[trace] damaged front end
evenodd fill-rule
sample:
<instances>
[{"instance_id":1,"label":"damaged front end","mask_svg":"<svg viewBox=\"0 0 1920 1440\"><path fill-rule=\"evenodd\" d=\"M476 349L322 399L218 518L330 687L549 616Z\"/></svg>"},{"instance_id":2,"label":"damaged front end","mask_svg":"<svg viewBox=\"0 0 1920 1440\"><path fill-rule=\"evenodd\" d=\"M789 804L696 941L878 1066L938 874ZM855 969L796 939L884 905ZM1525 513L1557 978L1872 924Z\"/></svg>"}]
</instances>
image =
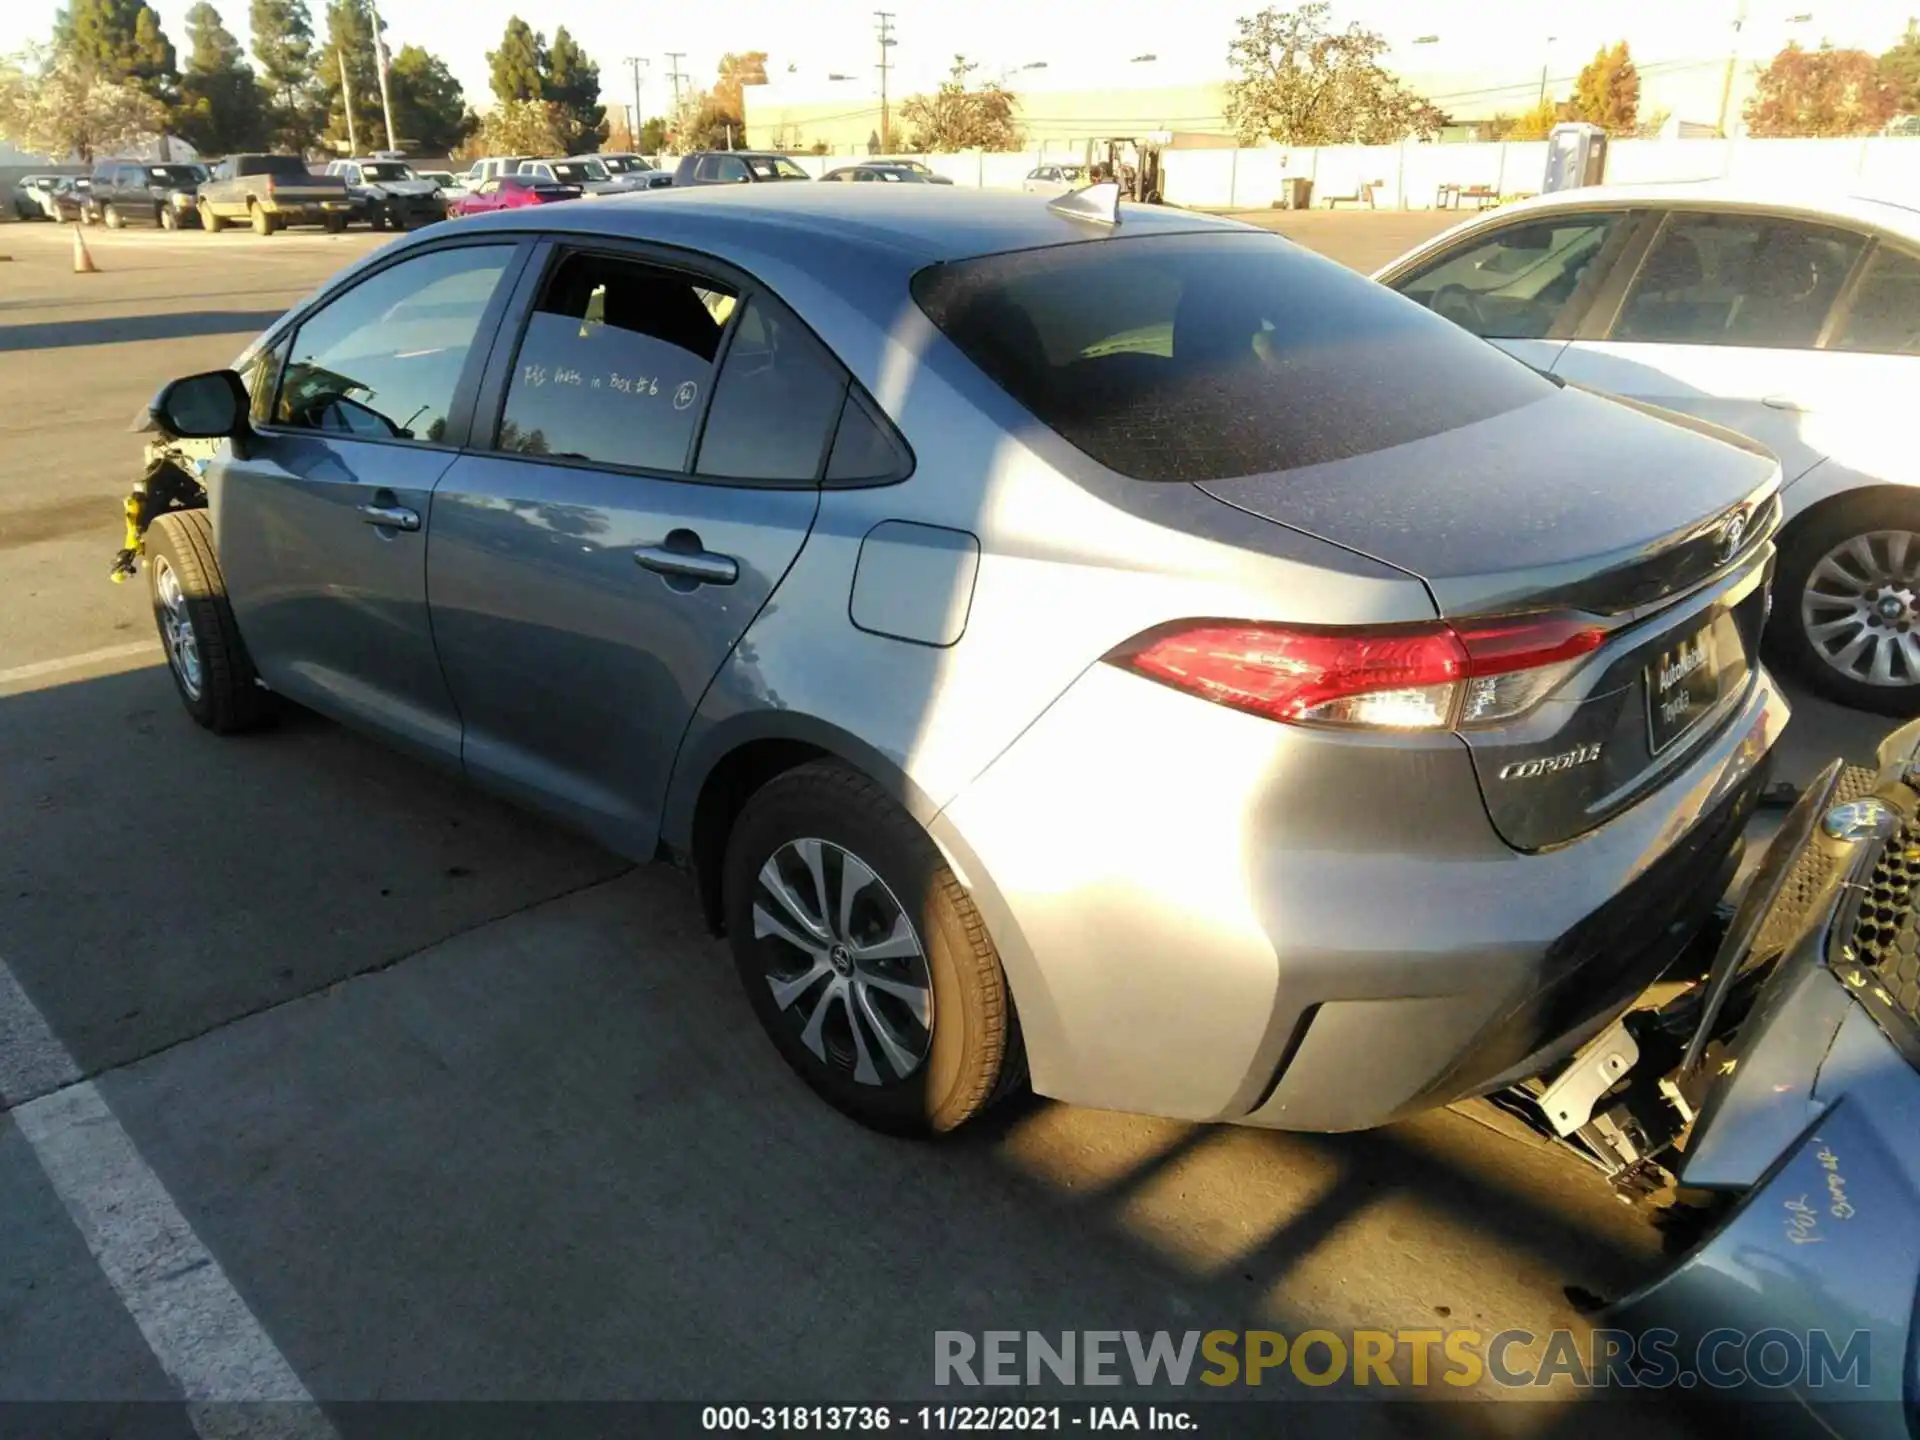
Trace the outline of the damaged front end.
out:
<instances>
[{"instance_id":1,"label":"damaged front end","mask_svg":"<svg viewBox=\"0 0 1920 1440\"><path fill-rule=\"evenodd\" d=\"M114 555L109 574L115 584L137 573L144 549L146 531L157 517L169 511L204 508L208 497L201 475L208 461L187 451L186 442L157 437L148 441L144 451L145 470L123 502L125 529L123 547Z\"/></svg>"},{"instance_id":2,"label":"damaged front end","mask_svg":"<svg viewBox=\"0 0 1920 1440\"><path fill-rule=\"evenodd\" d=\"M1503 1107L1605 1171L1625 1199L1658 1198L1657 1222L1683 1257L1672 1269L1595 1317L1596 1325L1638 1336L1663 1335L1667 1348L1699 1365L1676 1382L1723 1400L1793 1402L1766 1406L1768 1432L1903 1438L1920 1432L1916 1303L1920 1301L1920 721L1888 736L1873 767L1829 766L1788 815L1725 931L1706 977L1659 1005L1632 1012L1556 1074L1503 1096Z\"/></svg>"}]
</instances>

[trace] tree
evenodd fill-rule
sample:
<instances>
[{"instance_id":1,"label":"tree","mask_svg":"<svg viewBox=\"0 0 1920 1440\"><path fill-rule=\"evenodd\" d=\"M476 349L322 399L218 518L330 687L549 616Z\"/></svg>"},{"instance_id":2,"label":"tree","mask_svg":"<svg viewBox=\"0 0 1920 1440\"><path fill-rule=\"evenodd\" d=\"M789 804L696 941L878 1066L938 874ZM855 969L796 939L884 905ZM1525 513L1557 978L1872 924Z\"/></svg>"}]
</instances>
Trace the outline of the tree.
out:
<instances>
[{"instance_id":1,"label":"tree","mask_svg":"<svg viewBox=\"0 0 1920 1440\"><path fill-rule=\"evenodd\" d=\"M1908 29L1902 40L1880 57L1877 67L1881 84L1889 94L1894 112L1900 114L1920 114L1920 21L1909 22Z\"/></svg>"},{"instance_id":2,"label":"tree","mask_svg":"<svg viewBox=\"0 0 1920 1440\"><path fill-rule=\"evenodd\" d=\"M374 19L367 0L330 0L327 10L328 43L317 64L318 88L324 109L327 141L336 149L346 149L349 141L357 140L362 152L391 147L379 98L379 79L374 53ZM348 88L342 88L342 62L348 76ZM352 104L352 123L348 124L347 105Z\"/></svg>"},{"instance_id":3,"label":"tree","mask_svg":"<svg viewBox=\"0 0 1920 1440\"><path fill-rule=\"evenodd\" d=\"M1863 50L1825 48L1811 52L1791 43L1761 72L1755 92L1743 110L1750 135L1757 137L1833 137L1869 134L1881 128L1893 115L1894 97L1880 79L1878 62Z\"/></svg>"},{"instance_id":4,"label":"tree","mask_svg":"<svg viewBox=\"0 0 1920 1440\"><path fill-rule=\"evenodd\" d=\"M551 155L562 153L562 128L565 122L555 105L540 99L522 99L502 102L481 121L480 132L483 153L497 155Z\"/></svg>"},{"instance_id":5,"label":"tree","mask_svg":"<svg viewBox=\"0 0 1920 1440\"><path fill-rule=\"evenodd\" d=\"M1378 62L1388 48L1385 38L1354 23L1338 33L1330 29L1331 6L1323 0L1311 0L1292 12L1268 8L1238 21L1239 35L1229 46L1228 61L1236 76L1228 82L1227 118L1245 144L1268 138L1295 145L1394 143L1410 136L1432 137L1448 120L1442 112L1401 85Z\"/></svg>"},{"instance_id":6,"label":"tree","mask_svg":"<svg viewBox=\"0 0 1920 1440\"><path fill-rule=\"evenodd\" d=\"M724 107L716 96L710 92L700 91L687 98L682 107L683 119L673 137L675 144L683 150L740 148L745 142L744 120L741 115Z\"/></svg>"},{"instance_id":7,"label":"tree","mask_svg":"<svg viewBox=\"0 0 1920 1440\"><path fill-rule=\"evenodd\" d=\"M1610 48L1602 47L1578 76L1572 102L1574 118L1602 127L1611 135L1630 135L1636 130L1640 95L1640 80L1626 43L1622 41Z\"/></svg>"},{"instance_id":8,"label":"tree","mask_svg":"<svg viewBox=\"0 0 1920 1440\"><path fill-rule=\"evenodd\" d=\"M238 41L224 26L218 11L206 0L201 0L186 14L191 51L180 85L180 102L173 121L177 131L204 154L225 154L258 148L266 143L269 118L261 89Z\"/></svg>"},{"instance_id":9,"label":"tree","mask_svg":"<svg viewBox=\"0 0 1920 1440\"><path fill-rule=\"evenodd\" d=\"M1561 121L1563 107L1549 96L1510 124L1500 139L1516 141L1538 141L1547 139L1553 127Z\"/></svg>"},{"instance_id":10,"label":"tree","mask_svg":"<svg viewBox=\"0 0 1920 1440\"><path fill-rule=\"evenodd\" d=\"M564 25L556 30L543 76L545 98L560 108L563 127L561 153L572 154L595 151L604 143L607 133L606 109L598 102L601 93L599 68L576 43Z\"/></svg>"},{"instance_id":11,"label":"tree","mask_svg":"<svg viewBox=\"0 0 1920 1440\"><path fill-rule=\"evenodd\" d=\"M165 107L136 85L112 78L72 52L35 51L24 60L0 62L0 137L24 152L44 156L57 164L73 156L90 165L98 154L129 150L165 129Z\"/></svg>"},{"instance_id":12,"label":"tree","mask_svg":"<svg viewBox=\"0 0 1920 1440\"><path fill-rule=\"evenodd\" d=\"M516 14L508 19L500 48L487 54L491 87L497 101L503 105L513 102L544 100L548 59L543 35L535 31Z\"/></svg>"},{"instance_id":13,"label":"tree","mask_svg":"<svg viewBox=\"0 0 1920 1440\"><path fill-rule=\"evenodd\" d=\"M909 134L909 146L916 151L973 149L1002 152L1020 149L1022 135L1014 119L1015 97L997 83L989 81L975 89L968 89L969 77L978 65L957 54L947 79L933 96L916 95L900 105L900 121Z\"/></svg>"},{"instance_id":14,"label":"tree","mask_svg":"<svg viewBox=\"0 0 1920 1440\"><path fill-rule=\"evenodd\" d=\"M71 35L64 51L110 80L131 83L163 103L168 100L177 77L175 50L164 34L157 12L142 0L77 0L55 31Z\"/></svg>"},{"instance_id":15,"label":"tree","mask_svg":"<svg viewBox=\"0 0 1920 1440\"><path fill-rule=\"evenodd\" d=\"M443 61L415 44L402 47L390 60L388 81L395 126L400 138L425 153L452 153L477 128L479 121L465 104L463 88Z\"/></svg>"},{"instance_id":16,"label":"tree","mask_svg":"<svg viewBox=\"0 0 1920 1440\"><path fill-rule=\"evenodd\" d=\"M650 118L641 124L635 148L641 153L649 155L657 155L667 147L667 121L662 117L656 116Z\"/></svg>"},{"instance_id":17,"label":"tree","mask_svg":"<svg viewBox=\"0 0 1920 1440\"><path fill-rule=\"evenodd\" d=\"M718 66L718 79L713 91L714 98L726 112L739 118L744 129L744 105L743 86L767 84L766 64L767 54L761 51L750 51L738 54L730 52L723 55Z\"/></svg>"},{"instance_id":18,"label":"tree","mask_svg":"<svg viewBox=\"0 0 1920 1440\"><path fill-rule=\"evenodd\" d=\"M272 144L294 153L304 153L314 146L325 120L316 98L316 58L311 21L305 0L252 0L249 15L253 54L259 66L259 80L266 94Z\"/></svg>"}]
</instances>

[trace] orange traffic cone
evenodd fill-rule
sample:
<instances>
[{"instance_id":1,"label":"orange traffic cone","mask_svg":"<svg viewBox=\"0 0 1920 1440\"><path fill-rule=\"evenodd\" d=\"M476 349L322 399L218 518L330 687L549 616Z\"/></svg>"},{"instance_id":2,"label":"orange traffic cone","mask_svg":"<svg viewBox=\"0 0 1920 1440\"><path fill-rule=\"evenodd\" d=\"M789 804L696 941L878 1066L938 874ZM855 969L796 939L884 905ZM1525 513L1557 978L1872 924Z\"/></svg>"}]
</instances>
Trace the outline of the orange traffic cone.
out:
<instances>
[{"instance_id":1,"label":"orange traffic cone","mask_svg":"<svg viewBox=\"0 0 1920 1440\"><path fill-rule=\"evenodd\" d=\"M76 223L73 229L73 249L72 266L74 273L85 274L97 273L97 268L84 241L80 226Z\"/></svg>"}]
</instances>

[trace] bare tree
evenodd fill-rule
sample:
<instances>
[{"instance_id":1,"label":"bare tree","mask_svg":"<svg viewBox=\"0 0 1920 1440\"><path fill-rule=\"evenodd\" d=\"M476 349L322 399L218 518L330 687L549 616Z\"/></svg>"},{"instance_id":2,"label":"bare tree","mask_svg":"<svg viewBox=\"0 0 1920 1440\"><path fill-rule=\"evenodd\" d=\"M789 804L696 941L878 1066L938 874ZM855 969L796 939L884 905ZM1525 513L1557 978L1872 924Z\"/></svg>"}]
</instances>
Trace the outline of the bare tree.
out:
<instances>
[{"instance_id":1,"label":"bare tree","mask_svg":"<svg viewBox=\"0 0 1920 1440\"><path fill-rule=\"evenodd\" d=\"M991 80L970 90L967 79L978 66L957 54L948 79L935 94L914 96L900 106L900 118L909 131L911 148L918 151L952 151L973 149L1004 152L1021 148L1021 133L1014 118L1015 96Z\"/></svg>"},{"instance_id":2,"label":"bare tree","mask_svg":"<svg viewBox=\"0 0 1920 1440\"><path fill-rule=\"evenodd\" d=\"M163 132L167 119L163 106L136 86L107 79L99 68L83 62L71 53L52 55L38 49L0 64L0 136L21 150L59 162L74 156L90 164L97 153L127 150Z\"/></svg>"},{"instance_id":3,"label":"bare tree","mask_svg":"<svg viewBox=\"0 0 1920 1440\"><path fill-rule=\"evenodd\" d=\"M1384 37L1353 22L1340 32L1331 29L1331 6L1323 0L1313 0L1291 11L1268 8L1238 21L1239 35L1229 46L1229 63L1236 75L1228 84L1227 118L1245 144L1268 138L1293 145L1384 144L1415 136L1432 136L1448 121L1444 113L1403 86L1378 63L1389 47Z\"/></svg>"}]
</instances>

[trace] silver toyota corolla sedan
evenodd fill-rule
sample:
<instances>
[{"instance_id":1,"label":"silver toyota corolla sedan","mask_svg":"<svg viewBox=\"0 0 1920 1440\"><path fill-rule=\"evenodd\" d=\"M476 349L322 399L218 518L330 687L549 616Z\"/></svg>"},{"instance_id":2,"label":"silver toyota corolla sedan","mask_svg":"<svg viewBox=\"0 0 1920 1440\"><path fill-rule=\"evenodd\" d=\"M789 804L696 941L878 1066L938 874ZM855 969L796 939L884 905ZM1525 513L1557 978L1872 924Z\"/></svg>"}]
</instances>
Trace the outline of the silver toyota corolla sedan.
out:
<instances>
[{"instance_id":1,"label":"silver toyota corolla sedan","mask_svg":"<svg viewBox=\"0 0 1920 1440\"><path fill-rule=\"evenodd\" d=\"M284 696L583 827L623 854L683 864L732 950L755 1014L793 1069L848 1114L890 1131L949 1131L1015 1086L1090 1105L1288 1128L1360 1128L1542 1071L1607 1022L1668 963L1719 895L1787 708L1756 658L1777 523L1777 465L1717 430L1560 385L1394 293L1259 229L1179 211L1125 206L1103 220L1036 198L899 185L706 188L486 217L409 236L343 273L220 372L175 382L153 404L165 440L134 503L156 615L187 710L221 733L258 724Z\"/></svg>"}]
</instances>

